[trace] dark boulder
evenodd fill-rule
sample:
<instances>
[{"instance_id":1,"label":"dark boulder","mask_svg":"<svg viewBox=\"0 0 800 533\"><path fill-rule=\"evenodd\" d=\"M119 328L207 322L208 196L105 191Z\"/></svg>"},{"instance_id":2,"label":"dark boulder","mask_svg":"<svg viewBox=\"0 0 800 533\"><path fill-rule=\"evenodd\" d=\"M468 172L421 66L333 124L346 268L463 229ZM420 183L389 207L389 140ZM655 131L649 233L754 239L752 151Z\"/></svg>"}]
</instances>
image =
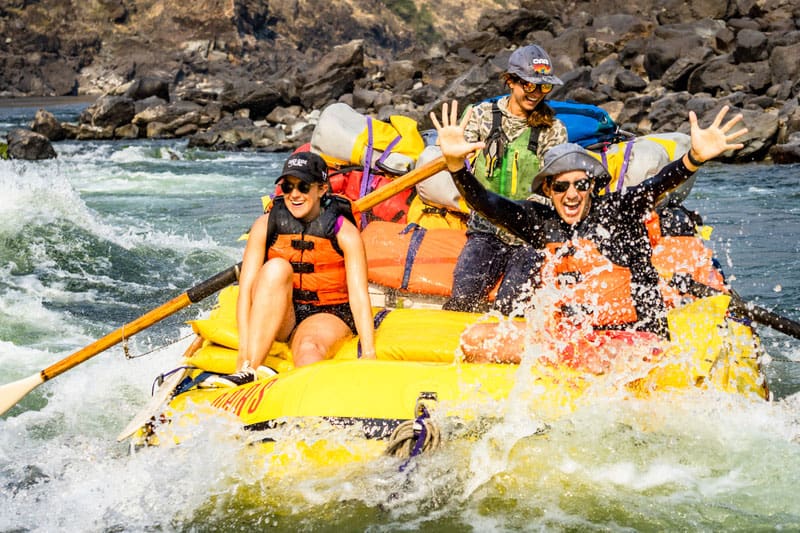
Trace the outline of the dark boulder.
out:
<instances>
[{"instance_id":1,"label":"dark boulder","mask_svg":"<svg viewBox=\"0 0 800 533\"><path fill-rule=\"evenodd\" d=\"M765 61L736 64L732 63L730 56L721 56L707 62L693 71L687 81L687 90L692 93L707 93L718 96L729 94L738 91L759 94L763 94L772 84L769 63Z\"/></svg>"},{"instance_id":2,"label":"dark boulder","mask_svg":"<svg viewBox=\"0 0 800 533\"><path fill-rule=\"evenodd\" d=\"M355 82L365 75L364 58L364 42L360 40L355 40L346 44L335 47L312 67L301 76L302 88L300 94L301 101L306 108L313 109L320 109L330 102L335 101L344 94L352 92L355 86Z\"/></svg>"},{"instance_id":3,"label":"dark boulder","mask_svg":"<svg viewBox=\"0 0 800 533\"><path fill-rule=\"evenodd\" d=\"M189 139L188 147L197 147L212 150L248 150L271 151L283 151L289 149L285 133L278 128L263 127L254 123L250 118L239 116L227 116L212 126L206 131L194 134Z\"/></svg>"},{"instance_id":4,"label":"dark boulder","mask_svg":"<svg viewBox=\"0 0 800 533\"><path fill-rule=\"evenodd\" d=\"M168 102L164 99L160 98L156 96L150 96L140 100L135 100L134 105L135 115L133 120L135 121L137 115L150 108L163 105L166 106Z\"/></svg>"},{"instance_id":5,"label":"dark boulder","mask_svg":"<svg viewBox=\"0 0 800 533\"><path fill-rule=\"evenodd\" d=\"M225 84L222 91L219 95L218 100L224 110L231 112L241 109L248 109L252 116L262 118L269 114L276 106L289 104L283 91L273 83L267 82L246 82L230 82Z\"/></svg>"},{"instance_id":6,"label":"dark boulder","mask_svg":"<svg viewBox=\"0 0 800 533\"><path fill-rule=\"evenodd\" d=\"M49 139L43 135L26 129L17 128L10 130L7 136L8 145L7 152L8 157L12 159L33 160L40 160L56 158L57 155Z\"/></svg>"},{"instance_id":7,"label":"dark boulder","mask_svg":"<svg viewBox=\"0 0 800 533\"><path fill-rule=\"evenodd\" d=\"M161 78L145 77L133 81L128 87L123 95L137 101L155 97L165 101L170 101L170 80Z\"/></svg>"},{"instance_id":8,"label":"dark boulder","mask_svg":"<svg viewBox=\"0 0 800 533\"><path fill-rule=\"evenodd\" d=\"M767 44L767 37L763 32L755 30L745 29L737 33L735 50L733 52L733 58L738 63L743 63L759 61L767 59L768 55Z\"/></svg>"},{"instance_id":9,"label":"dark boulder","mask_svg":"<svg viewBox=\"0 0 800 533\"><path fill-rule=\"evenodd\" d=\"M769 64L772 82L777 84L785 80L794 80L796 81L800 79L800 43L787 46L778 46L773 49L769 58ZM798 96L797 91L794 96Z\"/></svg>"},{"instance_id":10,"label":"dark boulder","mask_svg":"<svg viewBox=\"0 0 800 533\"><path fill-rule=\"evenodd\" d=\"M643 90L648 86L647 82L639 76L627 69L622 69L615 75L613 83L615 89L625 92L638 92Z\"/></svg>"},{"instance_id":11,"label":"dark boulder","mask_svg":"<svg viewBox=\"0 0 800 533\"><path fill-rule=\"evenodd\" d=\"M122 126L131 122L135 114L135 105L133 99L125 96L121 96L105 95L100 97L89 107L81 113L80 122L86 124L101 128L110 127L114 128Z\"/></svg>"},{"instance_id":12,"label":"dark boulder","mask_svg":"<svg viewBox=\"0 0 800 533\"><path fill-rule=\"evenodd\" d=\"M43 64L40 68L40 74L43 87L47 88L46 90L49 96L76 96L78 93L78 75L75 67L68 63L59 61L55 57L54 60Z\"/></svg>"},{"instance_id":13,"label":"dark boulder","mask_svg":"<svg viewBox=\"0 0 800 533\"><path fill-rule=\"evenodd\" d=\"M661 78L661 85L667 89L674 91L682 91L687 90L689 77L697 68L701 66L713 56L713 50L708 47L700 47L692 50L686 55L677 58L663 74Z\"/></svg>"},{"instance_id":14,"label":"dark boulder","mask_svg":"<svg viewBox=\"0 0 800 533\"><path fill-rule=\"evenodd\" d=\"M795 135L789 142L782 144L772 146L769 150L769 155L773 162L779 164L785 164L800 163L800 135Z\"/></svg>"},{"instance_id":15,"label":"dark boulder","mask_svg":"<svg viewBox=\"0 0 800 533\"><path fill-rule=\"evenodd\" d=\"M130 122L140 127L146 128L148 123L157 122L166 124L177 120L185 115L198 112L204 107L194 102L178 101L176 102L159 104L148 107L144 109L131 118Z\"/></svg>"},{"instance_id":16,"label":"dark boulder","mask_svg":"<svg viewBox=\"0 0 800 533\"><path fill-rule=\"evenodd\" d=\"M478 21L477 30L481 32L487 31L505 38L513 42L523 40L529 32L536 30L552 30L553 25L552 16L542 11L525 9L498 9L486 13Z\"/></svg>"}]
</instances>

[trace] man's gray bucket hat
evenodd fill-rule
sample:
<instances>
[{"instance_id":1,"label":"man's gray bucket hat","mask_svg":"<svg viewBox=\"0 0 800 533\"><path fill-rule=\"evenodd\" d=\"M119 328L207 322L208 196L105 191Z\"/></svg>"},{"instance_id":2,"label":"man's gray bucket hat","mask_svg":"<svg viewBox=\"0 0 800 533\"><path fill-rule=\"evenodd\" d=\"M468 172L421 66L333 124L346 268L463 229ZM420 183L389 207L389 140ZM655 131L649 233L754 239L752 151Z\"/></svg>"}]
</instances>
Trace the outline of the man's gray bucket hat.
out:
<instances>
[{"instance_id":1,"label":"man's gray bucket hat","mask_svg":"<svg viewBox=\"0 0 800 533\"><path fill-rule=\"evenodd\" d=\"M594 190L598 191L610 184L611 178L606 169L601 162L590 154L588 150L575 143L564 143L554 147L547 152L544 157L544 166L534 179L531 186L531 192L541 194L545 178L558 175L562 173L577 170L584 170L587 175L595 180Z\"/></svg>"}]
</instances>

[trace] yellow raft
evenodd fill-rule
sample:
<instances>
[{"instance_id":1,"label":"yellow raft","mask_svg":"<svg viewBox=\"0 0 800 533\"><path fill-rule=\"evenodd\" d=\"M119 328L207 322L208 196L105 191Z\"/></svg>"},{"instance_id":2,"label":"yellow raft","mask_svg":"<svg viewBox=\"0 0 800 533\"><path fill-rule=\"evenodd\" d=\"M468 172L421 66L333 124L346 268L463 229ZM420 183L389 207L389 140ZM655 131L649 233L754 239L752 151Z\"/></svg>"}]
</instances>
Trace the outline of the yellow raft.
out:
<instances>
[{"instance_id":1,"label":"yellow raft","mask_svg":"<svg viewBox=\"0 0 800 533\"><path fill-rule=\"evenodd\" d=\"M341 445L341 434L332 440L316 436L298 450L296 442L290 454L293 462L300 454L304 463L324 465L380 456L405 424L431 417L457 417L464 421L492 415L513 394L515 403L521 400L542 420L555 419L596 398L611 394L640 398L703 387L758 398L768 397L758 360L762 352L757 337L750 327L726 316L730 297L723 295L700 299L668 314L672 341L658 354L637 354L635 343L624 363L603 372L587 372L539 352L546 348L532 343L521 364L470 364L459 361L460 334L474 322L500 319L483 315L427 309L376 309L376 345L378 361L357 360L357 339L348 340L330 360L294 370L287 345L276 342L264 364L278 372L241 387L203 388L200 384L205 375L234 372L238 343L235 320L235 303L238 287L234 286L220 292L219 303L208 318L191 323L199 338L182 363L188 368L174 375L161 390L164 400L155 416L135 433L134 442L140 445L179 442L187 437L179 429L195 426L204 419L225 416L266 446L273 461L289 462L273 435L260 438L261 432L297 423L307 428L321 424L334 433L347 431L348 445ZM419 438L419 431L411 432L408 439Z\"/></svg>"}]
</instances>

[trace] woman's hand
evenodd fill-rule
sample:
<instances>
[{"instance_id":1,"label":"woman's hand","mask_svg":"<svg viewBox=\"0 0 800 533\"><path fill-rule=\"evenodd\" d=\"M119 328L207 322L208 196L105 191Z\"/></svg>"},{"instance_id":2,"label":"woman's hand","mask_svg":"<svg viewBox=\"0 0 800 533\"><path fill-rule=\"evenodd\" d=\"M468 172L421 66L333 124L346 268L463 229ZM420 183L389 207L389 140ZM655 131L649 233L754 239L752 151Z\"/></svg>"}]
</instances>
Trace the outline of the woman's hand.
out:
<instances>
[{"instance_id":1,"label":"woman's hand","mask_svg":"<svg viewBox=\"0 0 800 533\"><path fill-rule=\"evenodd\" d=\"M724 106L716 116L712 124L707 128L703 129L699 127L696 114L690 110L689 117L691 129L691 145L690 154L692 159L701 164L720 155L725 151L742 149L744 145L740 143L729 142L747 133L747 128L742 128L732 133L728 133L735 125L743 119L743 114L738 114L724 124L722 122L729 110L729 106ZM692 168L697 166L689 162Z\"/></svg>"},{"instance_id":2,"label":"woman's hand","mask_svg":"<svg viewBox=\"0 0 800 533\"><path fill-rule=\"evenodd\" d=\"M442 108L441 124L435 113L430 112L430 118L438 133L437 143L440 147L450 172L456 172L464 168L464 158L474 152L485 147L483 142L468 143L463 135L471 114L471 108L467 112L459 125L458 122L458 106L457 101L453 100L448 114L448 104L444 103Z\"/></svg>"}]
</instances>

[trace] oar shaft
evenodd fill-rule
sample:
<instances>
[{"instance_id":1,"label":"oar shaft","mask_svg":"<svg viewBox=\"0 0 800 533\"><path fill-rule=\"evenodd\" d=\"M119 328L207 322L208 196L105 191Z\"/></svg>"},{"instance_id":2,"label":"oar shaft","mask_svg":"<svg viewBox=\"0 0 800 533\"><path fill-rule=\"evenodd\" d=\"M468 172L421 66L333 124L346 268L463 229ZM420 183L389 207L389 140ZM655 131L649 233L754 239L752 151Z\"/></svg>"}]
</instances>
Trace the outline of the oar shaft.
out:
<instances>
[{"instance_id":1,"label":"oar shaft","mask_svg":"<svg viewBox=\"0 0 800 533\"><path fill-rule=\"evenodd\" d=\"M404 175L395 179L364 197L354 202L354 206L357 210L362 211L371 208L396 194L437 173L446 169L446 163L443 157L439 157L421 166L416 168Z\"/></svg>"},{"instance_id":2,"label":"oar shaft","mask_svg":"<svg viewBox=\"0 0 800 533\"><path fill-rule=\"evenodd\" d=\"M127 338L191 304L191 301L186 292L141 316L135 320L117 329L58 362L42 370L40 375L44 381L51 379L74 367L101 352L117 344Z\"/></svg>"},{"instance_id":3,"label":"oar shaft","mask_svg":"<svg viewBox=\"0 0 800 533\"><path fill-rule=\"evenodd\" d=\"M731 301L731 310L754 321L771 327L780 332L798 339L800 339L800 323L772 312L766 309L744 301L739 298L734 296Z\"/></svg>"},{"instance_id":4,"label":"oar shaft","mask_svg":"<svg viewBox=\"0 0 800 533\"><path fill-rule=\"evenodd\" d=\"M211 277L178 296L119 328L69 356L41 371L42 380L46 381L61 374L114 345L158 322L193 303L196 303L236 281L241 263L240 263Z\"/></svg>"}]
</instances>

